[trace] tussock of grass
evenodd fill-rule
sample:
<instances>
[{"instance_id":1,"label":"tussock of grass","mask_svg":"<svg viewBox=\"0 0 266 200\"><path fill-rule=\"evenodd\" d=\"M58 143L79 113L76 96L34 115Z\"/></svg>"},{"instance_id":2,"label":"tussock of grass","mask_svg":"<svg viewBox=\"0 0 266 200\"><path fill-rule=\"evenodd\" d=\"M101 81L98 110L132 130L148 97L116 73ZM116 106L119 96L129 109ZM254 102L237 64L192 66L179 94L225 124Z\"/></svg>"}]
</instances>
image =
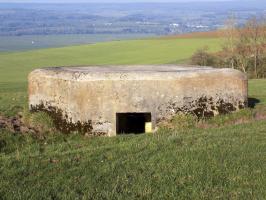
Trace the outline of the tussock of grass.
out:
<instances>
[{"instance_id":1,"label":"tussock of grass","mask_svg":"<svg viewBox=\"0 0 266 200\"><path fill-rule=\"evenodd\" d=\"M255 120L255 113L257 112L251 109L244 109L237 112L225 115L219 115L212 118L210 118L206 120L202 120L198 123L198 127L219 127L231 125L246 123L251 122L254 120Z\"/></svg>"},{"instance_id":2,"label":"tussock of grass","mask_svg":"<svg viewBox=\"0 0 266 200\"><path fill-rule=\"evenodd\" d=\"M197 123L198 123L198 120L196 116L183 114L179 114L175 116L171 120L167 122L164 122L158 126L163 129L167 129L174 130L172 129L185 130L189 130L187 129L195 128Z\"/></svg>"},{"instance_id":3,"label":"tussock of grass","mask_svg":"<svg viewBox=\"0 0 266 200\"><path fill-rule=\"evenodd\" d=\"M241 110L240 111L229 114L223 115L219 115L211 118L199 119L196 116L188 114L179 114L177 115L170 121L160 124L160 128L164 130L176 130L185 131L189 129L199 128L203 128L224 127L232 125L236 125L240 124L251 123L255 121L259 121L264 120L266 119L266 108L263 106L261 106L256 109L251 109L249 108Z\"/></svg>"},{"instance_id":4,"label":"tussock of grass","mask_svg":"<svg viewBox=\"0 0 266 200\"><path fill-rule=\"evenodd\" d=\"M53 120L47 113L43 112L31 112L26 108L25 108L22 114L22 122L28 127L30 127L34 129L37 134L42 135L50 134L54 132L55 132L55 126L53 122Z\"/></svg>"},{"instance_id":5,"label":"tussock of grass","mask_svg":"<svg viewBox=\"0 0 266 200\"><path fill-rule=\"evenodd\" d=\"M260 121L266 119L266 110L261 108L256 108L258 109L244 109L237 112L226 115L219 115L215 117L211 118L207 120L201 121L198 123L197 127L207 128L212 127L222 127L230 125L236 125L240 124L251 123L255 121Z\"/></svg>"}]
</instances>

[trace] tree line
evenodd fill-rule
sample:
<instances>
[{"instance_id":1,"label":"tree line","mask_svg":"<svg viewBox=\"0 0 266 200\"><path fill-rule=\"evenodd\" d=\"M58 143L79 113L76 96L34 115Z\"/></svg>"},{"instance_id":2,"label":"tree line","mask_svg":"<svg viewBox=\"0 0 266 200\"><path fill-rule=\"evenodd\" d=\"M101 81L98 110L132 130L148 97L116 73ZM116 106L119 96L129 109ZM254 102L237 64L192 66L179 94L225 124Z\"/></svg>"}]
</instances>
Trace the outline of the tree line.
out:
<instances>
[{"instance_id":1,"label":"tree line","mask_svg":"<svg viewBox=\"0 0 266 200\"><path fill-rule=\"evenodd\" d=\"M192 64L200 65L205 66L209 66L228 67L240 70L248 74L250 78L266 78L266 21L255 17L249 19L243 27L237 27L234 18L231 18L227 20L225 25L225 29L221 31L223 38L222 50L217 53L209 53L207 47L197 50L194 54L191 59Z\"/></svg>"}]
</instances>

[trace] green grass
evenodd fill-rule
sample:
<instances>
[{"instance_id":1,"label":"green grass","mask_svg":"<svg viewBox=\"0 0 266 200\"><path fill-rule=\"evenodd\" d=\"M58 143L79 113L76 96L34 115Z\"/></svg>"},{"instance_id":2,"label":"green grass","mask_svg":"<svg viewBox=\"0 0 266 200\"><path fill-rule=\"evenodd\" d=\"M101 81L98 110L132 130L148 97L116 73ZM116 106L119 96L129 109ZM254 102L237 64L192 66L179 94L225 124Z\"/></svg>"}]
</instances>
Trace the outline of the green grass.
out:
<instances>
[{"instance_id":1,"label":"green grass","mask_svg":"<svg viewBox=\"0 0 266 200\"><path fill-rule=\"evenodd\" d=\"M152 37L152 34L67 34L65 35L35 35L13 36L0 36L0 55L2 52L21 51L30 50L44 48L51 48L69 46L84 44L89 44L99 42L130 39L139 38L143 38Z\"/></svg>"},{"instance_id":2,"label":"green grass","mask_svg":"<svg viewBox=\"0 0 266 200\"><path fill-rule=\"evenodd\" d=\"M93 65L116 64L152 64L175 63L188 59L192 55L194 51L203 46L209 45L211 51L217 51L219 48L220 39L183 39L163 40L157 39L159 40L141 40L121 41L101 43L96 44L59 48L39 50L5 54L0 56L0 80L6 82L25 82L26 76L32 69L40 67L79 65Z\"/></svg>"},{"instance_id":3,"label":"green grass","mask_svg":"<svg viewBox=\"0 0 266 200\"><path fill-rule=\"evenodd\" d=\"M42 141L37 141L28 136L24 136L5 134L0 135L1 141L5 140L5 146L1 148L0 159L0 194L3 199L217 199L263 199L266 195L266 145L265 122L256 122L256 123L206 130L192 129L185 132L175 131L160 132L154 135L129 136L112 138L85 138L78 136L54 136Z\"/></svg>"},{"instance_id":4,"label":"green grass","mask_svg":"<svg viewBox=\"0 0 266 200\"><path fill-rule=\"evenodd\" d=\"M249 83L249 97L257 99L259 101L258 103L262 105L266 105L266 92L264 92L266 88L266 83L265 78L263 81L263 79L261 80L250 80Z\"/></svg>"},{"instance_id":5,"label":"green grass","mask_svg":"<svg viewBox=\"0 0 266 200\"><path fill-rule=\"evenodd\" d=\"M266 121L250 121L245 124L237 125L227 123L239 116L249 118L252 114L248 111L232 116L223 116L208 122L212 124L218 124L218 127L202 128L193 128L194 124L189 124L189 129L162 129L155 134L121 136L113 138L88 138L78 135L65 135L54 133L38 139L30 135L16 135L0 130L0 199L165 199L264 199L266 195ZM26 77L29 71L38 67L64 65L107 64L148 64L179 63L189 58L196 49L210 43L212 52L218 50L220 41L216 39L176 39L174 40L143 40L101 43L93 45L81 46L4 54L0 54L0 112L9 115L14 115L26 105L27 100L26 85ZM259 101L255 109L265 108L266 102L266 80L251 80L249 86L249 96Z\"/></svg>"}]
</instances>

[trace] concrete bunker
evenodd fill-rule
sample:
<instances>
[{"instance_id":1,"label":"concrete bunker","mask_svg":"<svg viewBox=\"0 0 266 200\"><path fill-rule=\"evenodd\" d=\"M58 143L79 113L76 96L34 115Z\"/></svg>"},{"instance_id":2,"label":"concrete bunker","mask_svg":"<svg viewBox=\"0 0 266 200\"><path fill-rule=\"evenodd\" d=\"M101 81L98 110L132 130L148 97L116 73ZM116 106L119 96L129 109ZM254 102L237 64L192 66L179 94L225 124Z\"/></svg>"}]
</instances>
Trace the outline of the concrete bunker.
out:
<instances>
[{"instance_id":1,"label":"concrete bunker","mask_svg":"<svg viewBox=\"0 0 266 200\"><path fill-rule=\"evenodd\" d=\"M31 110L36 111L46 111L53 117L59 130L66 132L78 131L93 135L104 135L113 136L117 134L150 132L154 130L160 122L170 119L178 113L192 114L201 117L208 117L226 113L234 112L247 106L248 83L246 75L239 71L232 69L216 69L209 67L192 67L169 65L140 65L138 66L99 66L77 67L53 67L34 70L29 76L29 105Z\"/></svg>"}]
</instances>

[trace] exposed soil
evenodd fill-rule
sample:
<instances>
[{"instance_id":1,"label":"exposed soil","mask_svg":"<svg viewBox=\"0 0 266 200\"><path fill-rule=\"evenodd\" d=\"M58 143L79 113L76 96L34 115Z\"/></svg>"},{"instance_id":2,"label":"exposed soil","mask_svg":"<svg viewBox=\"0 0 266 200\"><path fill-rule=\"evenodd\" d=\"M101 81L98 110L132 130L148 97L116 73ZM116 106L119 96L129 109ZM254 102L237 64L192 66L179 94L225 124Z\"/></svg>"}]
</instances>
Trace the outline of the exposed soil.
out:
<instances>
[{"instance_id":1,"label":"exposed soil","mask_svg":"<svg viewBox=\"0 0 266 200\"><path fill-rule=\"evenodd\" d=\"M38 133L38 131L32 127L29 127L25 125L22 121L22 116L18 114L17 116L11 117L7 117L0 115L0 130L3 129L5 129L11 132L16 133L20 133L24 134L31 133Z\"/></svg>"}]
</instances>

